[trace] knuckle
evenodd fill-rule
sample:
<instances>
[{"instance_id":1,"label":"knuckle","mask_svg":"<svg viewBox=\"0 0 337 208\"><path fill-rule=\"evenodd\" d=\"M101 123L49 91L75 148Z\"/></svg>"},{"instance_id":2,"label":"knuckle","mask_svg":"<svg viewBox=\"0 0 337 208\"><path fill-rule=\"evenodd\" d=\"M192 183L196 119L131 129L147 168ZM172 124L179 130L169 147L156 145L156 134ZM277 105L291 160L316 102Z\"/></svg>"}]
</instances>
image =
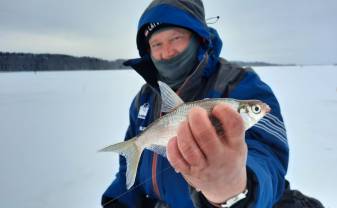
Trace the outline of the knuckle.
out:
<instances>
[{"instance_id":1,"label":"knuckle","mask_svg":"<svg viewBox=\"0 0 337 208\"><path fill-rule=\"evenodd\" d=\"M200 162L202 163L200 163L196 166L192 167L195 169L193 171L198 175L204 175L205 172L207 172L207 167L206 163Z\"/></svg>"},{"instance_id":2,"label":"knuckle","mask_svg":"<svg viewBox=\"0 0 337 208\"><path fill-rule=\"evenodd\" d=\"M189 142L184 139L183 139L178 143L178 147L181 153L185 159L188 163L193 164L195 160L200 158L199 153L197 148L198 148L195 144L191 144L191 142Z\"/></svg>"},{"instance_id":3,"label":"knuckle","mask_svg":"<svg viewBox=\"0 0 337 208\"><path fill-rule=\"evenodd\" d=\"M198 160L199 162L201 158L199 152L194 148L189 147L189 149L188 147L184 153L183 152L184 156L189 163L193 165L198 164Z\"/></svg>"},{"instance_id":4,"label":"knuckle","mask_svg":"<svg viewBox=\"0 0 337 208\"><path fill-rule=\"evenodd\" d=\"M215 136L214 132L209 132L211 131L206 129L204 130L199 132L197 136L199 145L207 149L210 148L212 148L214 145L214 141L217 140L216 136Z\"/></svg>"},{"instance_id":5,"label":"knuckle","mask_svg":"<svg viewBox=\"0 0 337 208\"><path fill-rule=\"evenodd\" d=\"M182 161L175 155L171 155L170 159L169 160L170 163L172 167L174 167L176 169L181 169L183 166Z\"/></svg>"},{"instance_id":6,"label":"knuckle","mask_svg":"<svg viewBox=\"0 0 337 208\"><path fill-rule=\"evenodd\" d=\"M231 134L229 135L239 135L243 133L244 132L244 128L243 121L241 118L242 117L234 117L231 119L229 119L226 125L226 127L227 131Z\"/></svg>"},{"instance_id":7,"label":"knuckle","mask_svg":"<svg viewBox=\"0 0 337 208\"><path fill-rule=\"evenodd\" d=\"M190 170L189 166L187 165L186 164L184 161L181 160L177 161L177 162L174 167L176 167L174 168L180 172L184 173L188 173Z\"/></svg>"}]
</instances>

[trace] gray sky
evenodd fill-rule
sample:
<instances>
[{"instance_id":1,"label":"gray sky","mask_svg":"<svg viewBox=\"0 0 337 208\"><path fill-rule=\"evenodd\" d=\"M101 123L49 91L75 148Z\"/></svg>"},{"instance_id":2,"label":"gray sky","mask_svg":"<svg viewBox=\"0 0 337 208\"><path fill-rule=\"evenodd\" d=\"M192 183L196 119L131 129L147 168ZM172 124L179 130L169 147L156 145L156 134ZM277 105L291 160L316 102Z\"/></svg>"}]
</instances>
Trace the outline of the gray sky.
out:
<instances>
[{"instance_id":1,"label":"gray sky","mask_svg":"<svg viewBox=\"0 0 337 208\"><path fill-rule=\"evenodd\" d=\"M135 43L136 30L139 17L151 0L48 0L0 0L0 51L46 53L61 53L79 56L92 56L111 60L119 58L132 58L138 56ZM314 64L324 64L337 63L337 0L285 0L281 1L259 0L240 1L236 0L204 0L206 17L220 16L220 20L212 26L218 30L223 41L222 56L229 60L262 61L281 63Z\"/></svg>"}]
</instances>

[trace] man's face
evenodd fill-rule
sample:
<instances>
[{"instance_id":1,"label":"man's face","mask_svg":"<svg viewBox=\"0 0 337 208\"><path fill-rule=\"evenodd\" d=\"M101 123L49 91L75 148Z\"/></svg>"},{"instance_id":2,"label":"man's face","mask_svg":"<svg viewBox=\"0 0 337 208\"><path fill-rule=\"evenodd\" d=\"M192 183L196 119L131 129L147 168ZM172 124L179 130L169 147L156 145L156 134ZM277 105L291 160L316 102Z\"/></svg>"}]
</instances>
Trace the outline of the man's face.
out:
<instances>
[{"instance_id":1,"label":"man's face","mask_svg":"<svg viewBox=\"0 0 337 208\"><path fill-rule=\"evenodd\" d=\"M186 49L188 45L192 35L192 33L186 29L175 27L169 29L157 32L152 35L149 41L150 49L151 56L156 60L168 60L174 57L179 54Z\"/></svg>"}]
</instances>

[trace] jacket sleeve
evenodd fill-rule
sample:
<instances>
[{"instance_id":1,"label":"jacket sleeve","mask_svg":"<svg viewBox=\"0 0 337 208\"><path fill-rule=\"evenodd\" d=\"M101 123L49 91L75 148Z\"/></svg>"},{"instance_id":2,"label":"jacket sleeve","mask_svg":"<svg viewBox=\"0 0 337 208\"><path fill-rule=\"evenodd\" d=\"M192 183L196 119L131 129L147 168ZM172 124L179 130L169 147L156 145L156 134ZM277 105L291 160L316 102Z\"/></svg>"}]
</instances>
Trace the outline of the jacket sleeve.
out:
<instances>
[{"instance_id":1,"label":"jacket sleeve","mask_svg":"<svg viewBox=\"0 0 337 208\"><path fill-rule=\"evenodd\" d=\"M258 99L268 104L272 109L270 113L268 114L255 125L247 131L245 139L248 147L247 169L251 170L254 180L256 183L252 189L254 192L251 207L272 207L273 204L276 203L283 193L285 185L285 175L287 171L288 163L289 151L286 133L278 102L270 87L262 81L254 71L248 71L240 82L231 92L229 96L236 99Z\"/></svg>"},{"instance_id":2,"label":"jacket sleeve","mask_svg":"<svg viewBox=\"0 0 337 208\"><path fill-rule=\"evenodd\" d=\"M111 208L134 207L139 207L143 200L140 193L139 194L139 189L134 189L126 190L126 176L125 178L126 171L126 161L124 157L120 156L119 159L119 170L114 180L104 193L102 197L102 207L107 208ZM137 116L138 111L135 104L135 99L134 99L129 110L129 116L130 122L125 136L125 140L130 139L136 135L136 123L135 123Z\"/></svg>"}]
</instances>

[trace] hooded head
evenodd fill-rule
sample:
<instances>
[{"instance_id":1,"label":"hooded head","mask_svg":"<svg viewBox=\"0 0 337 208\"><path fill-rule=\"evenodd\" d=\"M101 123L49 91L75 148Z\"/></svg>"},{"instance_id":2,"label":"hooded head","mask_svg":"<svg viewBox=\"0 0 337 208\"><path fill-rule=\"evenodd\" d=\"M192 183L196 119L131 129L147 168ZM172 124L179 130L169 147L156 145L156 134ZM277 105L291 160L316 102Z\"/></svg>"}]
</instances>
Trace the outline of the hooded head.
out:
<instances>
[{"instance_id":1,"label":"hooded head","mask_svg":"<svg viewBox=\"0 0 337 208\"><path fill-rule=\"evenodd\" d=\"M186 29L192 32L194 38L198 40L198 47L196 55L198 62L205 60L202 72L202 76L208 77L215 69L215 67L219 60L219 56L222 46L222 42L220 39L216 30L207 26L205 18L204 6L201 0L153 0L143 13L138 23L137 42L137 47L139 51L140 59L136 59L128 60L124 65L133 67L150 85L155 86L157 85L156 81L158 78L158 71L151 60L151 56L149 48L149 38L158 30L164 27L178 27Z\"/></svg>"},{"instance_id":2,"label":"hooded head","mask_svg":"<svg viewBox=\"0 0 337 208\"><path fill-rule=\"evenodd\" d=\"M153 0L150 4L145 10L140 19L138 24L137 43L138 50L141 57L148 54L148 39L151 34L160 28L167 26L175 26L184 28L189 30L193 32L204 40L209 44L210 34L209 29L206 24L205 17L204 8L203 4L201 0Z\"/></svg>"}]
</instances>

